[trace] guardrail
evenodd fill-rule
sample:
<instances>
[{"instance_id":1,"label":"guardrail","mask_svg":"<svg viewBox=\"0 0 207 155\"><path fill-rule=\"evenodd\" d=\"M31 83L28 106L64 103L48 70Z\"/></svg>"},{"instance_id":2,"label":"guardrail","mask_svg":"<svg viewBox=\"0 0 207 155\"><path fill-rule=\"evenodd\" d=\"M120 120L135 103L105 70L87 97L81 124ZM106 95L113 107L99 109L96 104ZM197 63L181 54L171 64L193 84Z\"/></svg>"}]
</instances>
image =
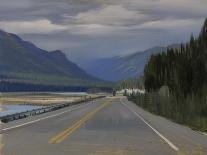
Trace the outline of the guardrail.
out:
<instances>
[{"instance_id":1,"label":"guardrail","mask_svg":"<svg viewBox=\"0 0 207 155\"><path fill-rule=\"evenodd\" d=\"M48 106L43 107L41 108L28 111L24 112L18 113L13 114L0 117L0 121L3 123L8 123L8 122L16 120L25 118L31 116L33 116L49 112L61 109L67 107L75 105L82 103L87 102L100 98L104 98L106 96L99 96L97 97L92 98L90 97L91 98L86 98L81 100L68 103L59 104Z\"/></svg>"}]
</instances>

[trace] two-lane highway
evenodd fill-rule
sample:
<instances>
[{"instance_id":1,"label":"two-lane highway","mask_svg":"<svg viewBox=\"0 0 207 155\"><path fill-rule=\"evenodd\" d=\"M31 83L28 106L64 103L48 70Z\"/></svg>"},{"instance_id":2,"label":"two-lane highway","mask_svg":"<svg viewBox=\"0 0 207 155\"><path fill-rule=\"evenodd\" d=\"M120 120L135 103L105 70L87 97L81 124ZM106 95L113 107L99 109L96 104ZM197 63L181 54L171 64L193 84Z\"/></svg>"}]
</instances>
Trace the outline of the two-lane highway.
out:
<instances>
[{"instance_id":1,"label":"two-lane highway","mask_svg":"<svg viewBox=\"0 0 207 155\"><path fill-rule=\"evenodd\" d=\"M206 146L207 142L207 137L203 135L193 131L188 128L178 125L158 116L156 116L146 112L124 98L109 98L99 99L95 101L77 106L69 107L64 109L30 118L9 123L2 126L1 133L3 137L3 148L0 153L3 155L138 155L142 154L153 155L182 154L206 154L207 150ZM174 130L181 133L183 135L176 134ZM193 143L189 141L189 139L193 141ZM196 147L198 143L200 147Z\"/></svg>"}]
</instances>

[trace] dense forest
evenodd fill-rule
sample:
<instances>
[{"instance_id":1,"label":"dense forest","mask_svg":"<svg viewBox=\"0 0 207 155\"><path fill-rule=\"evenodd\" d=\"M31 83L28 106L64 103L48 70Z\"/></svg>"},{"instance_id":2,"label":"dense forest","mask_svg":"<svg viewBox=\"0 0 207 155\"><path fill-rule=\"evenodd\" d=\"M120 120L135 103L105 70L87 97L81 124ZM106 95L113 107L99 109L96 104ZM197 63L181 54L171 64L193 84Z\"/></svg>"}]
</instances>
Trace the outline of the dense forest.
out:
<instances>
[{"instance_id":1,"label":"dense forest","mask_svg":"<svg viewBox=\"0 0 207 155\"><path fill-rule=\"evenodd\" d=\"M186 44L181 44L180 48L173 49L168 49L167 52L163 52L155 55L152 55L148 63L146 64L144 72L144 84L147 91L145 95L136 94L132 94L129 98L143 107L153 112L167 117L181 123L190 125L191 127L202 130L207 131L207 18L198 37L194 38L192 34L190 41Z\"/></svg>"},{"instance_id":2,"label":"dense forest","mask_svg":"<svg viewBox=\"0 0 207 155\"><path fill-rule=\"evenodd\" d=\"M186 97L189 95L198 95L202 96L206 94L204 90L206 88L207 80L207 19L197 40L192 35L189 43L185 45L181 45L180 49L169 49L165 52L156 55L152 55L151 59L145 67L145 87L148 91L160 89L159 88L164 85L167 85L172 93L175 95Z\"/></svg>"}]
</instances>

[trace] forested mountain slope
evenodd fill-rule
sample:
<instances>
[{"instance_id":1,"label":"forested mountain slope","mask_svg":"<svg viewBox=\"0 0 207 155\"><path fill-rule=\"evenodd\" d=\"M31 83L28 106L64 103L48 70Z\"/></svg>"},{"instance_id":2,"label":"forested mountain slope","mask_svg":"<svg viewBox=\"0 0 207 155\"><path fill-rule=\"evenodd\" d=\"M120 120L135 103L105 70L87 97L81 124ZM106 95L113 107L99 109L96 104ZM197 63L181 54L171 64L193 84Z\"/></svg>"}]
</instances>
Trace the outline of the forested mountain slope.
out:
<instances>
[{"instance_id":1,"label":"forested mountain slope","mask_svg":"<svg viewBox=\"0 0 207 155\"><path fill-rule=\"evenodd\" d=\"M144 69L144 67L147 62L152 54L161 53L159 52L166 51L167 47L155 47L144 51L135 53L123 56L119 56L110 58L106 58L91 60L87 62L82 62L84 63L80 64L83 69L92 75L96 76L99 78L106 80L116 81L125 79L137 76L143 75ZM177 47L178 45L176 44L171 46L169 47Z\"/></svg>"},{"instance_id":2,"label":"forested mountain slope","mask_svg":"<svg viewBox=\"0 0 207 155\"><path fill-rule=\"evenodd\" d=\"M1 30L0 33L0 74L1 80L13 82L29 83L36 84L53 85L76 86L86 86L99 85L103 85L106 83L88 74L83 70L73 63L67 59L65 55L61 51L57 51L49 52L41 49L37 47L33 44L29 42L24 41L16 35L5 32Z\"/></svg>"}]
</instances>

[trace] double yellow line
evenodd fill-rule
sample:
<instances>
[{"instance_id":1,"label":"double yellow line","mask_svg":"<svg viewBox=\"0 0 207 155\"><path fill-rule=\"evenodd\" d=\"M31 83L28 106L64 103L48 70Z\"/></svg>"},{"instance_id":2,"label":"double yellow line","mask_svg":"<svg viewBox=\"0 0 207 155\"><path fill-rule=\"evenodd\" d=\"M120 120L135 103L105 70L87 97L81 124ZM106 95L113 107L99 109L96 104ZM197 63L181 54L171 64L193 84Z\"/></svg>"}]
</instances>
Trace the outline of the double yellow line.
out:
<instances>
[{"instance_id":1,"label":"double yellow line","mask_svg":"<svg viewBox=\"0 0 207 155\"><path fill-rule=\"evenodd\" d=\"M76 130L80 127L91 118L98 112L105 107L111 103L111 100L108 100L106 101L100 106L94 110L88 113L77 122L70 127L65 130L57 135L51 138L48 142L50 144L56 144L61 142L69 136Z\"/></svg>"}]
</instances>

